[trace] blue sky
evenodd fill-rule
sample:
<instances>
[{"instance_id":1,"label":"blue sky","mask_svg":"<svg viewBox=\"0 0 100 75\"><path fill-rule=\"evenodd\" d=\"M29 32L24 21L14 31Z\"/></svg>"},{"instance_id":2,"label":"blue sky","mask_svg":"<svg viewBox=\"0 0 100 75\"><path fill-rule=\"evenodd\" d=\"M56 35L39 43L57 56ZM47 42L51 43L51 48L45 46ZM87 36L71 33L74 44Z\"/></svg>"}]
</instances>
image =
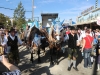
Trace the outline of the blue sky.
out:
<instances>
[{"instance_id":1,"label":"blue sky","mask_svg":"<svg viewBox=\"0 0 100 75\"><path fill-rule=\"evenodd\" d=\"M86 9L92 6L95 6L95 0L34 0L34 8L35 6L34 11L34 17L39 17L40 22L41 20L41 12L46 13L58 13L59 15L60 20L62 21L64 19L68 20L72 18L75 22L77 16L80 15L81 12ZM26 11L31 11L32 9L32 0L0 0L0 6L3 7L15 9L20 1L22 1L22 3ZM13 10L9 10L0 8L0 13L2 13L8 16L13 17L13 12L14 12ZM25 18L30 18L32 17L32 13L30 12L26 12L25 16L27 17ZM100 0L98 0L99 2L99 4L98 4L100 8Z\"/></svg>"}]
</instances>

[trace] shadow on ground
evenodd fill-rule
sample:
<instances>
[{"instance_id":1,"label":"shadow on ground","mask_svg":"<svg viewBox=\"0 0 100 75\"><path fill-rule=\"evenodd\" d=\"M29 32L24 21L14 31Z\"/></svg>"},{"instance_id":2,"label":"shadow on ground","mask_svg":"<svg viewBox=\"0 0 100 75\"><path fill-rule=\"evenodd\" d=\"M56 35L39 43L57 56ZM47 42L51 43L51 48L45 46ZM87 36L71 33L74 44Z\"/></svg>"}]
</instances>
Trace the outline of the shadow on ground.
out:
<instances>
[{"instance_id":1,"label":"shadow on ground","mask_svg":"<svg viewBox=\"0 0 100 75\"><path fill-rule=\"evenodd\" d=\"M22 49L20 52L20 56L21 60L18 66L21 71L25 73L29 72L30 74L31 75L40 75L44 73L48 75L52 75L50 72L49 68L53 67L53 66L57 64L51 65L51 63L49 67L47 66L43 66L45 67L40 66L41 64L46 63L50 63L50 50L46 50L45 56L44 54L43 56L43 52L42 50L40 55L41 57L41 61L43 62L39 63L38 64L38 60L36 54L34 54L34 58L32 59L34 59L34 63L31 63L30 60L30 51L28 50ZM59 63L66 58L67 58L67 52L66 50L64 54L61 50L61 52L59 52L59 58L58 56L59 62ZM53 57L54 62L56 62L56 57L54 54Z\"/></svg>"}]
</instances>

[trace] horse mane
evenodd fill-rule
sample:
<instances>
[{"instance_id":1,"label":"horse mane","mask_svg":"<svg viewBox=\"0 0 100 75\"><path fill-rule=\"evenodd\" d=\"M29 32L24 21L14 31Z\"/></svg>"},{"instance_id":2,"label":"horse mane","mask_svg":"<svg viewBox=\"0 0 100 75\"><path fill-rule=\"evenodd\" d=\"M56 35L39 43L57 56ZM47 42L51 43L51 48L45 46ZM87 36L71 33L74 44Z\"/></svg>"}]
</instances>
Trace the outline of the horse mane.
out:
<instances>
[{"instance_id":1,"label":"horse mane","mask_svg":"<svg viewBox=\"0 0 100 75\"><path fill-rule=\"evenodd\" d=\"M32 26L29 36L29 40L33 41L32 40L34 39L35 35L36 32L39 36L41 34L40 30L34 26L33 28Z\"/></svg>"}]
</instances>

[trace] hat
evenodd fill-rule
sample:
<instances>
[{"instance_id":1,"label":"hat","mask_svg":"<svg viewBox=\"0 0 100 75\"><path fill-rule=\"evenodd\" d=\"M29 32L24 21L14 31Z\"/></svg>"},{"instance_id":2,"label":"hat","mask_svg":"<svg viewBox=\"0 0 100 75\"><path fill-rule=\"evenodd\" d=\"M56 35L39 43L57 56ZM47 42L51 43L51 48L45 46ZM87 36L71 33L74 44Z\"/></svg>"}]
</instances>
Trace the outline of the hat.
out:
<instances>
[{"instance_id":1,"label":"hat","mask_svg":"<svg viewBox=\"0 0 100 75\"><path fill-rule=\"evenodd\" d=\"M100 40L100 35L98 37Z\"/></svg>"},{"instance_id":2,"label":"hat","mask_svg":"<svg viewBox=\"0 0 100 75\"><path fill-rule=\"evenodd\" d=\"M75 30L75 27L72 26L70 29L71 30Z\"/></svg>"},{"instance_id":3,"label":"hat","mask_svg":"<svg viewBox=\"0 0 100 75\"><path fill-rule=\"evenodd\" d=\"M10 31L11 32L15 32L15 29L11 28Z\"/></svg>"}]
</instances>

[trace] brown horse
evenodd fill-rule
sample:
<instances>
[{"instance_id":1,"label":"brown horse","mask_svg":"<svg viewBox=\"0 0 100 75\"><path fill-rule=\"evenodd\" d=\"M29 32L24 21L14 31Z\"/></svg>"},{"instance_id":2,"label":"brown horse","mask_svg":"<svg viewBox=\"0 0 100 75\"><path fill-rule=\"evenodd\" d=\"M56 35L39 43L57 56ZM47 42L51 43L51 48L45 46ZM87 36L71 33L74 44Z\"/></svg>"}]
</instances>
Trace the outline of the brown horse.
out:
<instances>
[{"instance_id":1,"label":"brown horse","mask_svg":"<svg viewBox=\"0 0 100 75\"><path fill-rule=\"evenodd\" d=\"M39 29L34 26L33 28L32 26L30 33L29 31L28 44L29 45L34 49L31 51L31 57L30 62L31 60L33 64L33 50L36 51L37 51L38 57L38 62L41 62L40 57L40 46L35 44L36 43L32 42L35 36L35 34L40 35L41 33Z\"/></svg>"},{"instance_id":2,"label":"brown horse","mask_svg":"<svg viewBox=\"0 0 100 75\"><path fill-rule=\"evenodd\" d=\"M58 54L61 49L61 45L60 41L58 42L55 37L56 37L54 30L51 30L51 34L48 34L46 30L44 29L42 29L41 32L43 32L49 44L49 46L48 46L50 50L50 63L53 64L54 64L53 61L53 55L55 51L56 55L56 59L58 65Z\"/></svg>"}]
</instances>

